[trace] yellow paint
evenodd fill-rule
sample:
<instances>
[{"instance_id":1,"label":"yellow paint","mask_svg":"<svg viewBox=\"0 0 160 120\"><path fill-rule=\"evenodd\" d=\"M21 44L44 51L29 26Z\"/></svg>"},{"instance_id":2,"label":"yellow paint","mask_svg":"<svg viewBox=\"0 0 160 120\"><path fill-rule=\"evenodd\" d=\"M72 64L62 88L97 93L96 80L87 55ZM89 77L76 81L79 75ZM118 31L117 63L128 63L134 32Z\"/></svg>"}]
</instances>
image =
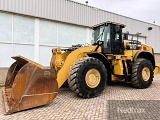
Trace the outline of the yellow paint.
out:
<instances>
[{"instance_id":1,"label":"yellow paint","mask_svg":"<svg viewBox=\"0 0 160 120\"><path fill-rule=\"evenodd\" d=\"M116 76L114 75L113 75L111 75L111 81L115 81L120 79Z\"/></svg>"},{"instance_id":2,"label":"yellow paint","mask_svg":"<svg viewBox=\"0 0 160 120\"><path fill-rule=\"evenodd\" d=\"M150 77L150 71L148 67L144 67L142 70L142 77L144 81L148 81Z\"/></svg>"},{"instance_id":3,"label":"yellow paint","mask_svg":"<svg viewBox=\"0 0 160 120\"><path fill-rule=\"evenodd\" d=\"M112 73L111 77L112 81L114 81L123 80L124 78L124 76L122 75L113 75Z\"/></svg>"},{"instance_id":4,"label":"yellow paint","mask_svg":"<svg viewBox=\"0 0 160 120\"><path fill-rule=\"evenodd\" d=\"M155 69L154 70L154 74L158 74L156 73L160 72L160 63L156 63Z\"/></svg>"},{"instance_id":5,"label":"yellow paint","mask_svg":"<svg viewBox=\"0 0 160 120\"><path fill-rule=\"evenodd\" d=\"M112 64L114 67L113 73L117 75L123 75L123 67L122 60L120 59L116 60L118 59L114 59L113 61L112 59Z\"/></svg>"},{"instance_id":6,"label":"yellow paint","mask_svg":"<svg viewBox=\"0 0 160 120\"><path fill-rule=\"evenodd\" d=\"M89 88L94 88L98 86L100 82L101 78L99 71L96 69L90 69L86 74L85 79L87 86L91 87Z\"/></svg>"},{"instance_id":7,"label":"yellow paint","mask_svg":"<svg viewBox=\"0 0 160 120\"><path fill-rule=\"evenodd\" d=\"M95 50L96 46L84 46L86 47L82 47L77 49L73 51L67 56L67 53L66 56L64 58L66 58L64 62L63 66L60 66L62 67L58 70L57 77L58 87L60 88L62 85L67 79L69 70L73 63L79 59L85 57L87 57L87 53L86 55L85 52L90 52ZM54 58L56 57L55 55L57 54L53 53L52 56L51 62L52 68L54 68L56 64L55 65L56 60L61 59L63 58L62 56L58 58ZM59 56L61 55L63 54L59 54ZM100 47L99 50L97 51L100 51Z\"/></svg>"},{"instance_id":8,"label":"yellow paint","mask_svg":"<svg viewBox=\"0 0 160 120\"><path fill-rule=\"evenodd\" d=\"M142 50L145 50L151 53L152 53L152 47L150 47L150 46L146 44L142 44Z\"/></svg>"},{"instance_id":9,"label":"yellow paint","mask_svg":"<svg viewBox=\"0 0 160 120\"><path fill-rule=\"evenodd\" d=\"M131 60L132 62L133 58L138 51L139 50L124 50L124 56L126 56L126 60Z\"/></svg>"},{"instance_id":10,"label":"yellow paint","mask_svg":"<svg viewBox=\"0 0 160 120\"><path fill-rule=\"evenodd\" d=\"M68 51L62 52L60 48L53 49L53 52L51 62L51 67L57 71L57 75L58 87L61 87L63 83L67 80L68 73L70 68L74 62L81 58L85 57L89 57L88 56L85 52L90 52L95 51L96 47L97 46L86 46L77 49L73 51ZM111 54L107 54L105 55L109 61L110 61L114 68L113 71L112 80L117 80L119 76L120 78L123 77L124 77L123 71L125 71L122 69L126 69L127 74L128 72L127 65L126 61L128 60L133 61L133 59L136 54L139 50L129 50L125 49L123 54L119 55ZM144 49L152 53L152 48L149 46L145 44L142 44L141 49L141 50L145 50ZM160 64L158 67L157 65L154 71L154 75L155 74L159 71L160 71ZM99 47L97 51L97 52L101 53L101 47ZM124 41L124 48L125 48L128 41ZM90 75L90 79L92 79L94 78L93 75ZM124 65L123 67L122 60L126 63ZM91 87L92 87L92 85L88 85Z\"/></svg>"},{"instance_id":11,"label":"yellow paint","mask_svg":"<svg viewBox=\"0 0 160 120\"><path fill-rule=\"evenodd\" d=\"M57 72L60 68L61 70L62 65L63 67L64 61L61 49L59 48L54 48L56 49L52 49L52 56L50 64L51 68L56 70Z\"/></svg>"},{"instance_id":12,"label":"yellow paint","mask_svg":"<svg viewBox=\"0 0 160 120\"><path fill-rule=\"evenodd\" d=\"M112 60L114 56L112 55L114 54L107 54L107 58L108 60Z\"/></svg>"}]
</instances>

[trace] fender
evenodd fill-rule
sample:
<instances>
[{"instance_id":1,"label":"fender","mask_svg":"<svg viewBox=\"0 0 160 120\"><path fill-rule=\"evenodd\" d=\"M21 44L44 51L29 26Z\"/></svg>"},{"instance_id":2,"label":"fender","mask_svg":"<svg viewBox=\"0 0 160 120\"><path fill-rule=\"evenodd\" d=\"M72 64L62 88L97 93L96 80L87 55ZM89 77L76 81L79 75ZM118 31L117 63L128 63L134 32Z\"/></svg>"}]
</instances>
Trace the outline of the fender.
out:
<instances>
[{"instance_id":1,"label":"fender","mask_svg":"<svg viewBox=\"0 0 160 120\"><path fill-rule=\"evenodd\" d=\"M154 55L147 51L146 51L140 50L142 51L138 51L135 55L133 59L133 61L136 61L138 57L139 58L144 58L150 60L151 64L152 63L154 70L155 68L155 59Z\"/></svg>"}]
</instances>

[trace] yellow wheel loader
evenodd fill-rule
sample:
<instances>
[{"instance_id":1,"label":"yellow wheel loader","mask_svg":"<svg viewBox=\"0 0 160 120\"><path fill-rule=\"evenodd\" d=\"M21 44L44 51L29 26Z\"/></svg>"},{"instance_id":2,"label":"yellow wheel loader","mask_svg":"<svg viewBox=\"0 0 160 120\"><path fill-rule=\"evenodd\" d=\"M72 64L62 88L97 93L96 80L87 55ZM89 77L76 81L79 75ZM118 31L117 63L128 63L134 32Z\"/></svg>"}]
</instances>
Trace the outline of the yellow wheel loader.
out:
<instances>
[{"instance_id":1,"label":"yellow wheel loader","mask_svg":"<svg viewBox=\"0 0 160 120\"><path fill-rule=\"evenodd\" d=\"M26 109L50 103L56 96L59 88L67 81L69 86L74 93L83 98L92 98L97 96L101 94L105 88L107 83L113 81L121 80L125 80L125 82L130 83L133 87L142 89L149 87L152 83L154 75L160 70L160 64L156 64L155 61L153 48L134 39L128 40L128 33L122 35L122 30L126 25L109 22L105 22L100 24L93 26L93 38L92 45L72 45L72 47L67 48L63 49L59 48L52 49L52 56L50 64L51 68L48 69L41 65L21 56L12 57L16 60L11 66L8 71L4 89L2 92L2 100L5 114L9 114Z\"/></svg>"}]
</instances>

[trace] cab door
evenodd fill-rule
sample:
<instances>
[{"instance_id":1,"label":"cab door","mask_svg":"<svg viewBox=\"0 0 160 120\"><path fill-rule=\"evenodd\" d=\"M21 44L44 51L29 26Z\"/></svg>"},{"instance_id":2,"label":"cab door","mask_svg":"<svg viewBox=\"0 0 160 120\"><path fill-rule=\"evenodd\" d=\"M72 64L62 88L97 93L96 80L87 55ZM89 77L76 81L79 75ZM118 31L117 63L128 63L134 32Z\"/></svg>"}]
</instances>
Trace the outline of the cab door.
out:
<instances>
[{"instance_id":1,"label":"cab door","mask_svg":"<svg viewBox=\"0 0 160 120\"><path fill-rule=\"evenodd\" d=\"M114 54L122 54L123 53L123 49L122 36L122 27L118 25L111 24L110 27L111 25L110 29L110 33L111 45L111 53Z\"/></svg>"}]
</instances>

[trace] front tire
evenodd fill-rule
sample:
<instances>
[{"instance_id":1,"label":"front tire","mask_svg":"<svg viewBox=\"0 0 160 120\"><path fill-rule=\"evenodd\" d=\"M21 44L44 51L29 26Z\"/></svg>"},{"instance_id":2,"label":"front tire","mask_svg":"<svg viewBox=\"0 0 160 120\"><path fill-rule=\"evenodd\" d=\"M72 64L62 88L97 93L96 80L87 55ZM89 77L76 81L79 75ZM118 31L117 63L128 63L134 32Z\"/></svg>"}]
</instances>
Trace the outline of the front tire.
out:
<instances>
[{"instance_id":1,"label":"front tire","mask_svg":"<svg viewBox=\"0 0 160 120\"><path fill-rule=\"evenodd\" d=\"M102 93L106 85L107 77L107 70L105 68L104 64L99 60L95 58L89 57L85 57L87 58L82 58L77 61L71 66L68 77L68 82L69 86L73 92L74 91L78 96L85 98L92 98L97 96Z\"/></svg>"},{"instance_id":2,"label":"front tire","mask_svg":"<svg viewBox=\"0 0 160 120\"><path fill-rule=\"evenodd\" d=\"M143 88L147 88L152 84L153 78L154 77L153 74L153 66L151 62L149 60L140 58L141 59L136 59L138 60L134 62L132 67L132 71L131 84L133 87L143 89Z\"/></svg>"}]
</instances>

